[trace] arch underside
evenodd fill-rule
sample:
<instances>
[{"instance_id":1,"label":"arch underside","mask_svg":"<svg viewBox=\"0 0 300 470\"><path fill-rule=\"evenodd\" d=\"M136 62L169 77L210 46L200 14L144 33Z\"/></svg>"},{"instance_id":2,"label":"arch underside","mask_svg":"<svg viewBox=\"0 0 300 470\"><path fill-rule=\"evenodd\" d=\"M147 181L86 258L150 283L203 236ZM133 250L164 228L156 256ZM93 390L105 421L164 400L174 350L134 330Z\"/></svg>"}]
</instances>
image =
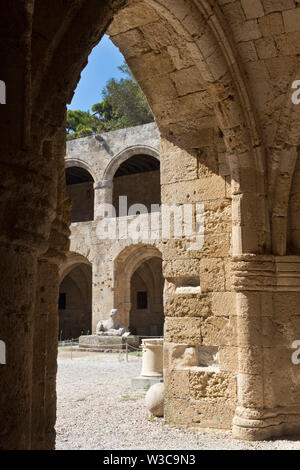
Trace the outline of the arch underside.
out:
<instances>
[{"instance_id":1,"label":"arch underside","mask_svg":"<svg viewBox=\"0 0 300 470\"><path fill-rule=\"evenodd\" d=\"M73 269L81 264L83 264L91 267L92 263L84 256L78 253L73 252L69 252L64 262L60 266L60 282L64 281L63 280Z\"/></svg>"},{"instance_id":2,"label":"arch underside","mask_svg":"<svg viewBox=\"0 0 300 470\"><path fill-rule=\"evenodd\" d=\"M150 1L142 3L133 1L118 12L108 30L111 39L120 49L147 97L162 136L189 152L194 154L211 146L212 135L220 132L224 137L233 187L232 196L235 216L233 220L233 249L236 254L243 252L265 252L270 246L267 208L265 202L264 154L261 141L244 78L237 65L228 33L220 21L220 12L216 6L213 12L208 2L202 1L198 7L192 2L179 3L175 6L169 2ZM239 208L242 204L248 212L248 219L241 220ZM215 171L206 160L200 162ZM257 215L249 223L251 211ZM210 21L210 16L214 12L214 21ZM262 220L258 221L257 213L261 215Z\"/></svg>"},{"instance_id":3,"label":"arch underside","mask_svg":"<svg viewBox=\"0 0 300 470\"><path fill-rule=\"evenodd\" d=\"M235 254L248 253L272 253L270 229L273 201L267 201L268 193L265 168L270 165L269 156L272 152L272 133L269 129L272 123L264 105L274 108L276 114L282 108L285 92L276 97L277 89L271 78L269 101L260 99L260 93L253 92L255 87L251 80L257 70L257 80L262 82L267 78L264 70L250 67L242 47L236 52L235 41L239 40L240 31L239 18L235 18L230 5L212 4L206 0L175 3L157 0L104 2L78 0L67 10L63 10L59 4L55 9L56 14L46 27L43 22L44 14L50 3L35 2L33 22L25 25L36 35L45 38L32 42L32 87L34 91L32 135L39 135L42 127L44 134L40 136L43 140L47 139L55 127L62 125L65 103L70 101L81 71L93 46L98 42L106 29L125 57L146 94L162 135L181 147L190 150L203 148L212 129L221 130L227 149L233 192L233 204L236 216L234 220L233 235ZM287 90L296 71L298 59L290 54L285 71L287 78L279 77ZM253 215L253 220L240 220L245 206ZM261 136L260 117L266 120L267 135ZM282 253L282 247L278 250L273 236L274 253ZM72 37L73 54L69 54L69 46ZM59 97L54 106L52 96ZM31 130L27 128L26 139ZM241 13L240 22L245 21ZM47 178L47 167L43 174ZM3 60L4 65L10 61Z\"/></svg>"},{"instance_id":4,"label":"arch underside","mask_svg":"<svg viewBox=\"0 0 300 470\"><path fill-rule=\"evenodd\" d=\"M121 2L116 5L116 9L121 5L108 29L108 33L113 41L120 49L146 95L162 136L184 149L194 154L210 146L212 135L220 133L224 138L233 186L233 205L236 206L233 227L234 250L236 254L252 252L262 253L270 249L270 236L264 172L265 158L252 101L232 45L230 32L224 23L222 13L216 4L213 9L207 1L195 2L191 0L187 2L163 2L149 0ZM61 77L70 87L68 102L74 87L74 76L78 78L84 62L72 60L72 80L68 70L70 60L62 50L61 61L66 60ZM104 29L100 27L99 19L95 18L91 25L89 42L86 42L86 54L90 51L90 47L99 40ZM81 16L83 23L94 7L82 1ZM241 220L240 206L246 207L253 216ZM64 32L66 41L76 23L75 19L69 31ZM53 86L58 86L58 82L54 79ZM204 165L210 166L210 162L203 161ZM81 58L84 50L82 46ZM76 51L76 42L73 47ZM77 13L75 7L73 14Z\"/></svg>"}]
</instances>

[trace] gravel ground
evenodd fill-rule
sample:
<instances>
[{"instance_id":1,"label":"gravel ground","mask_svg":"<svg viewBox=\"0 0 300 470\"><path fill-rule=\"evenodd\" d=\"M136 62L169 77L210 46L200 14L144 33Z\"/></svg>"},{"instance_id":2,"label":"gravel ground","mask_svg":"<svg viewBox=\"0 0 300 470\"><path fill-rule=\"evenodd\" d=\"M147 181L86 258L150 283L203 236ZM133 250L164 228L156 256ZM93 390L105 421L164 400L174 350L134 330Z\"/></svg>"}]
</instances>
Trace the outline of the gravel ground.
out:
<instances>
[{"instance_id":1,"label":"gravel ground","mask_svg":"<svg viewBox=\"0 0 300 470\"><path fill-rule=\"evenodd\" d=\"M114 354L74 352L71 360L70 351L60 351L58 362L58 380L57 384L58 398L57 439L57 449L68 449L127 450L131 449L160 450L219 450L223 449L244 450L280 450L295 449L300 450L300 439L287 439L259 442L238 441L231 439L231 432L205 432L197 430L177 429L164 424L162 419L149 417L144 404L145 392L131 389L131 378L140 374L141 366L141 359L131 355L127 364L124 359L124 355Z\"/></svg>"}]
</instances>

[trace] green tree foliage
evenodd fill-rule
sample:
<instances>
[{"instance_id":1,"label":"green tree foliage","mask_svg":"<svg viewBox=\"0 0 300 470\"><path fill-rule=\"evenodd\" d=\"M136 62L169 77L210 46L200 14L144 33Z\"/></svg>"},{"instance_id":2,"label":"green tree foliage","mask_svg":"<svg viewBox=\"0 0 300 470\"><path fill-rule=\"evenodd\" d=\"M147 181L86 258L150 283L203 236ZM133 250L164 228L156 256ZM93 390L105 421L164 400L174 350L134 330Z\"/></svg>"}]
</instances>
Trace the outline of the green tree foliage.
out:
<instances>
[{"instance_id":1,"label":"green tree foliage","mask_svg":"<svg viewBox=\"0 0 300 470\"><path fill-rule=\"evenodd\" d=\"M67 116L67 139L82 137L99 132L105 132L148 123L153 121L154 119L144 94L132 75L128 66L125 63L119 67L125 76L118 81L113 78L108 81L102 92L102 97L103 101L95 104L92 108L93 113L80 111L68 111Z\"/></svg>"},{"instance_id":2,"label":"green tree foliage","mask_svg":"<svg viewBox=\"0 0 300 470\"><path fill-rule=\"evenodd\" d=\"M68 109L67 114L66 130L67 136L67 140L87 136L98 132L98 128L100 124L100 120L97 116L92 115L88 112L77 110L73 111Z\"/></svg>"}]
</instances>

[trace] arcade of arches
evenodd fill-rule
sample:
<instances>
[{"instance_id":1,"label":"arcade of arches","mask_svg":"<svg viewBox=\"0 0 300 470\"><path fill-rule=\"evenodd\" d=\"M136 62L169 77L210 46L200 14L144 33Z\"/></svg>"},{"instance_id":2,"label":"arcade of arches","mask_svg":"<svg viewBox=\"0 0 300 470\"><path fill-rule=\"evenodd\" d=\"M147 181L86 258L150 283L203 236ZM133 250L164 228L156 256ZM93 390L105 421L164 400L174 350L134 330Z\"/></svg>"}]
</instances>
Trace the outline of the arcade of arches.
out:
<instances>
[{"instance_id":1,"label":"arcade of arches","mask_svg":"<svg viewBox=\"0 0 300 470\"><path fill-rule=\"evenodd\" d=\"M102 201L113 205L117 210L109 220L115 220L117 227L121 221L118 209L120 196L126 196L128 209L135 204L138 214L143 205L150 213L153 205L155 210L161 201L160 190L160 163L159 156L160 140L158 130L154 124L147 125L103 134L102 139L105 145L97 146L97 136L79 139L74 142L68 142L66 156L66 175L67 189L72 201L72 219L70 239L70 250L60 270L61 278L59 305L59 338L64 339L78 338L82 334L93 333L99 320L106 318L111 308L118 308L121 316L121 321L130 332L142 336L155 336L163 334L164 315L163 310L163 284L161 252L161 239L152 239L151 231L144 235L144 243L137 243L129 237L121 239L98 239L98 224L105 218L99 209ZM125 221L134 222L135 216L127 216ZM89 198L84 197L88 191L93 191L93 197ZM96 214L95 219L87 215ZM111 150L107 156L107 146ZM141 295L145 301L140 303Z\"/></svg>"},{"instance_id":2,"label":"arcade of arches","mask_svg":"<svg viewBox=\"0 0 300 470\"><path fill-rule=\"evenodd\" d=\"M145 209L150 212L153 204L158 218L160 214L157 208L161 201L160 174L160 135L155 123L101 134L101 141L97 135L68 142L65 161L68 183L68 170L72 170L72 191L73 213L77 201L81 201L82 214L87 214L82 188L87 183L75 184L79 176L88 174L93 181L93 206L90 211L94 213L95 217L87 221L84 217L71 223L70 250L66 257L67 265L79 259L84 260L92 265L91 287L92 291L92 331L94 333L99 320L106 318L112 308L119 308L120 319L127 329L131 328L139 335L161 334L164 321L163 310L161 246L162 242L160 238L153 238L150 225L148 231L144 230L142 241L134 240L129 236L118 238L101 238L99 228L102 222L106 223L105 214L109 212L104 204L112 204L116 210L114 214L109 214L108 220L115 225L118 234L122 222L134 223L135 215L127 215L131 207L136 208L138 214ZM159 263L151 262L140 269L145 282L142 290L133 292L131 278L135 275L135 281L139 274L134 272L139 268L138 264L148 260L149 256L160 259ZM137 292L147 292L148 302L146 309L136 309ZM125 213L119 213L119 197L127 197L127 209ZM155 283L151 280L151 276L157 278ZM135 313L131 313L131 303ZM148 213L142 216L148 219ZM132 302L131 295L136 296Z\"/></svg>"},{"instance_id":3,"label":"arcade of arches","mask_svg":"<svg viewBox=\"0 0 300 470\"><path fill-rule=\"evenodd\" d=\"M1 40L0 45L1 80L6 84L6 104L0 106L0 164L2 173L0 207L1 310L0 339L6 343L6 365L0 365L0 449L53 449L55 445L57 342L58 334L58 303L61 265L67 262L70 240L71 206L65 183L65 113L90 52L106 31L120 49L147 97L158 127L142 127L148 139L133 142L130 130L103 135L68 143L67 167L88 168L79 161L78 146L89 148L91 159L98 151L103 153L105 167L91 165L95 204L112 201L114 175L124 161L136 154L160 157L161 202L165 204L199 203L204 205L204 246L192 250L188 239L157 240L153 247L161 252L164 280L164 378L166 389L165 418L167 422L233 430L234 437L245 439L261 439L300 432L300 367L292 362L292 342L300 339L300 171L299 156L300 134L300 107L291 101L293 81L300 79L300 3L294 0L75 0L71 2L46 0L11 0L0 5ZM126 241L110 245L94 236L99 215L95 212L94 219L72 225L71 250L87 258L93 267L92 331L101 313L109 311L115 292L115 264L129 256L131 268L135 264ZM160 133L160 151L151 142L153 132ZM145 306L145 293L138 300Z\"/></svg>"}]
</instances>

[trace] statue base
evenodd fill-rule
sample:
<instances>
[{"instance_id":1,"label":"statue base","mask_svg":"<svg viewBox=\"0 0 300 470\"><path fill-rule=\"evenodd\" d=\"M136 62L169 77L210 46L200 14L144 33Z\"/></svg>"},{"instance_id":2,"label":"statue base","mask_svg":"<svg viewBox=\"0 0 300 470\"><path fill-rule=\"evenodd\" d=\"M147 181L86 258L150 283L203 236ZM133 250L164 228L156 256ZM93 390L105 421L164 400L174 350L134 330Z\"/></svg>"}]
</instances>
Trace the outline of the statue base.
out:
<instances>
[{"instance_id":1,"label":"statue base","mask_svg":"<svg viewBox=\"0 0 300 470\"><path fill-rule=\"evenodd\" d=\"M90 335L86 336L80 336L79 341L79 349L82 350L99 351L101 352L126 349L126 342L130 346L137 348L139 347L139 337L132 335L125 337L120 336L116 336L100 335L102 336L94 335Z\"/></svg>"}]
</instances>

